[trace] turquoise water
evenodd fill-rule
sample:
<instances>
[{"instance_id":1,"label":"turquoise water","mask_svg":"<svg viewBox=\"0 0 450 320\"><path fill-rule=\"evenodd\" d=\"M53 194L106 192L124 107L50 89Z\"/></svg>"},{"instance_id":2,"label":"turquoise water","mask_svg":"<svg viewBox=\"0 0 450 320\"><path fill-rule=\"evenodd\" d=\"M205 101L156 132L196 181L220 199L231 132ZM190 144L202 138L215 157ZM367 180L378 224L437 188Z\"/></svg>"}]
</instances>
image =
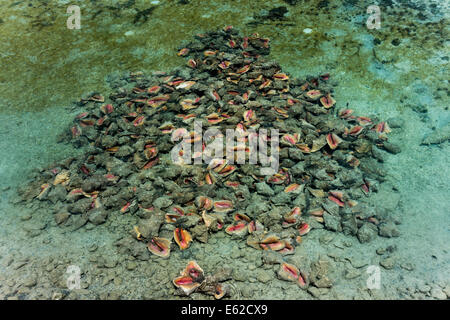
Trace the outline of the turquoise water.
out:
<instances>
[{"instance_id":1,"label":"turquoise water","mask_svg":"<svg viewBox=\"0 0 450 320\"><path fill-rule=\"evenodd\" d=\"M228 280L232 298L297 299L439 299L449 293L448 270L449 211L448 146L449 106L448 91L448 3L437 1L380 1L381 24L379 29L367 29L369 1L191 1L80 1L81 30L69 30L66 25L68 3L64 1L2 1L0 19L1 48L0 93L0 182L1 194L0 263L4 271L0 276L0 297L7 299L93 298L98 299L179 299L172 281L192 258L208 273L212 274L220 265L227 264L233 271L232 279ZM362 243L356 238L321 228L313 229L287 259L289 263L309 269L314 262L323 260L330 264L328 277L334 282L331 288L302 289L277 277L278 266L265 263L265 252L251 248L245 242L232 239L223 232L215 233L205 244L195 240L189 251L172 250L169 260L152 256L136 241L132 246L137 252L130 254L126 245L116 245L118 240L130 235L139 217L126 215L97 226L89 222L78 230L56 225L55 216L63 207L48 202L44 209L32 202L25 206L17 203L18 187L25 185L33 169L46 167L69 156L78 157L86 151L70 144L60 142L60 133L65 132L80 109L73 103L93 92L99 92L107 98L112 91L113 79L126 72L141 71L150 74L157 70L170 71L185 65L185 61L175 54L197 34L232 25L244 35L258 32L261 37L270 38L270 59L278 61L285 73L302 79L328 72L338 108L350 107L360 114L395 122L388 139L401 147L401 153L385 155L386 180L371 197L370 203L388 208L395 217L400 236L393 238L377 237L368 243ZM79 266L82 273L80 289L68 290L66 270L71 265ZM379 266L381 274L381 289L368 289L366 268L371 265ZM189 298L199 299L214 298L196 291ZM432 144L421 144L427 137Z\"/></svg>"}]
</instances>

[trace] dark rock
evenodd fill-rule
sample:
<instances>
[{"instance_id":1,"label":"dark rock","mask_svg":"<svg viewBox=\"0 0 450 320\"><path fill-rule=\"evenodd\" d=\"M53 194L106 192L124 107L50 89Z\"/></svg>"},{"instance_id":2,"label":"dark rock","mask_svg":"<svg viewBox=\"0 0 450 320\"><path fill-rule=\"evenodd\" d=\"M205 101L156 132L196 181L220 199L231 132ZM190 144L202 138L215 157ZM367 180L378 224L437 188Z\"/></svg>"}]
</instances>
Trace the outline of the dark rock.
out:
<instances>
[{"instance_id":1,"label":"dark rock","mask_svg":"<svg viewBox=\"0 0 450 320\"><path fill-rule=\"evenodd\" d=\"M269 227L280 224L280 222L282 218L282 214L278 208L275 208L270 211L264 214L259 216L260 221L265 227Z\"/></svg>"},{"instance_id":2,"label":"dark rock","mask_svg":"<svg viewBox=\"0 0 450 320\"><path fill-rule=\"evenodd\" d=\"M430 134L424 137L421 144L424 145L436 144L440 144L446 141L450 140L450 122L445 125L441 127L436 129Z\"/></svg>"},{"instance_id":3,"label":"dark rock","mask_svg":"<svg viewBox=\"0 0 450 320\"><path fill-rule=\"evenodd\" d=\"M385 269L389 270L394 268L396 264L396 260L392 257L388 257L380 261L380 265L384 267Z\"/></svg>"},{"instance_id":4,"label":"dark rock","mask_svg":"<svg viewBox=\"0 0 450 320\"><path fill-rule=\"evenodd\" d=\"M247 216L248 215L253 216L257 216L266 212L271 209L268 203L262 199L261 198L260 196L256 195L252 195L249 206L246 209Z\"/></svg>"},{"instance_id":5,"label":"dark rock","mask_svg":"<svg viewBox=\"0 0 450 320\"><path fill-rule=\"evenodd\" d=\"M385 154L385 152L375 146L373 146L372 149L372 153L373 157L380 161L380 162L384 162L386 157Z\"/></svg>"},{"instance_id":6,"label":"dark rock","mask_svg":"<svg viewBox=\"0 0 450 320\"><path fill-rule=\"evenodd\" d=\"M184 228L188 229L193 227L199 224L202 219L200 216L196 215L188 215L190 216L185 216L177 220L177 224L179 224L183 226Z\"/></svg>"}]
</instances>

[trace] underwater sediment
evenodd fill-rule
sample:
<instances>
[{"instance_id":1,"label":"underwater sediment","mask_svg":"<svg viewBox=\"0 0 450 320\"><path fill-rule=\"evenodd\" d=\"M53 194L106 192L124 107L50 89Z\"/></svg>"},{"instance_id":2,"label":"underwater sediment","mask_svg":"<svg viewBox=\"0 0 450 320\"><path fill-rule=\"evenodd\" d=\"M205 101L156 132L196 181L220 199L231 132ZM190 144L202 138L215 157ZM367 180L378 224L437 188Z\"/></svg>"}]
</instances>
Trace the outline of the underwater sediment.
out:
<instances>
[{"instance_id":1,"label":"underwater sediment","mask_svg":"<svg viewBox=\"0 0 450 320\"><path fill-rule=\"evenodd\" d=\"M386 151L395 154L400 152L399 146L388 141L389 125L382 119L357 115L333 97L332 75L326 74L297 79L284 72L278 62L265 60L270 51L269 40L256 34L244 36L230 26L221 30L197 35L194 40L179 48L178 56L185 59L183 66L172 72L155 72L149 76L141 72L129 73L112 81L114 92L107 97L94 93L80 100L76 106L81 111L61 139L88 150L83 155L66 159L35 173L31 182L19 190L24 202L42 208L54 207L54 222L71 233L89 224L97 226L108 223L121 237L116 244L118 251L139 258L151 254L157 259L166 259L179 250L187 259L191 249L220 233L254 250L266 252L265 264L275 266L274 277L294 283L301 289L312 290L331 287L334 283L327 275L329 267L326 261L320 259L305 267L289 259L315 229L324 229L356 237L363 244L378 236L397 237L396 217L380 203L375 206L369 202L371 195L377 192L387 174L382 167ZM233 283L232 267L221 267L205 275L197 262L185 259L188 266L177 277L170 280L175 288L174 294L183 296L198 292L220 298L234 295L228 283ZM218 141L223 145L221 134L205 139L195 129L195 123L221 133L231 130L239 133L231 145L223 146L223 150L243 155L244 164L233 158L214 158L208 146ZM270 143L276 139L273 129L279 134L279 144L267 157L277 156L277 171L269 175L264 174L262 164L249 164L249 160L256 153L251 144L252 139ZM200 164L174 163L172 151L180 140L191 144L200 143L201 148L193 153L192 158L211 160ZM177 153L183 161L185 149L180 149Z\"/></svg>"}]
</instances>

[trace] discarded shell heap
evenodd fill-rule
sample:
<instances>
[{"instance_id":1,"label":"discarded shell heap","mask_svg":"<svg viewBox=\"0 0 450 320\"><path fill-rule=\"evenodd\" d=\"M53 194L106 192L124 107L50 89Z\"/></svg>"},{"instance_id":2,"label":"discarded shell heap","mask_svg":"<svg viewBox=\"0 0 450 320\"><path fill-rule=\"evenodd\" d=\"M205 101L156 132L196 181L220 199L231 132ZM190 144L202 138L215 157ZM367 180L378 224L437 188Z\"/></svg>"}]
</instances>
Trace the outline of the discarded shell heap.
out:
<instances>
[{"instance_id":1,"label":"discarded shell heap","mask_svg":"<svg viewBox=\"0 0 450 320\"><path fill-rule=\"evenodd\" d=\"M269 40L258 36L240 37L236 30L227 27L220 31L197 35L193 41L179 50L178 55L187 59L187 65L170 74L156 72L148 77L138 71L120 79L122 85L107 100L98 93L81 100L79 105L82 112L76 117L68 135L76 145L91 144L85 156L67 160L42 172L25 192L25 196L60 204L67 212L60 222L77 218L78 228L88 221L95 224L103 223L109 215L138 215L140 224L128 227L137 239L146 243L151 253L166 259L174 247L184 251L197 241L207 242L210 233L222 230L233 237L246 239L248 245L258 250L274 250L284 254L292 254L304 235L314 228L323 228L358 236L362 242L370 240L370 234L376 234L381 224L389 222L389 215L381 208L370 207L366 198L374 191L385 174L381 167L380 147L390 151L395 147L387 141L388 125L373 118L354 115L352 110L340 107L333 97L328 74L303 80L294 79L283 72L277 62L267 61L262 57L269 53ZM262 176L259 165L229 163L224 159L198 165L176 165L171 160L170 153L175 144L170 138L174 132L195 141L194 120L201 121L204 129L214 127L224 132L228 129L237 129L244 133L250 129L273 128L280 131L279 172L271 176ZM280 274L304 284L304 276L295 267L283 265ZM174 283L181 286L182 278Z\"/></svg>"}]
</instances>

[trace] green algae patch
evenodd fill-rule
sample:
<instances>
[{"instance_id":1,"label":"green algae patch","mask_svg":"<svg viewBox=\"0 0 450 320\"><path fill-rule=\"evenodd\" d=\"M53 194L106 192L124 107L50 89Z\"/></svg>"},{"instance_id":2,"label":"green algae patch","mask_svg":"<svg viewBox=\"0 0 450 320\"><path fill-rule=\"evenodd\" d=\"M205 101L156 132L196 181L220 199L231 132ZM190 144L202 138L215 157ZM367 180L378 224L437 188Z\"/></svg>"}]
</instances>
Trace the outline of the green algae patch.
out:
<instances>
[{"instance_id":1,"label":"green algae patch","mask_svg":"<svg viewBox=\"0 0 450 320\"><path fill-rule=\"evenodd\" d=\"M81 3L81 30L69 30L66 26L68 5L55 2L47 4L43 1L6 1L2 6L0 30L4 40L0 44L0 84L1 111L36 110L67 104L90 92L108 90L107 76L113 72L133 71L170 70L180 65L175 54L180 43L198 33L233 25L249 34L255 32L271 39L272 58L277 60L289 71L299 77L328 71L340 82L342 89L346 96L363 97L369 101L380 101L379 97L398 102L398 90L426 73L445 78L438 64L428 64L429 58L440 59L434 51L442 49L445 32L444 20L437 18L432 20L420 13L419 7L395 7L388 3L380 5L382 16L381 29L368 30L365 24L369 2L345 1L342 7L328 1L267 1L259 3L252 1L162 1L158 4L137 0L116 2L108 1L86 2Z\"/></svg>"}]
</instances>

